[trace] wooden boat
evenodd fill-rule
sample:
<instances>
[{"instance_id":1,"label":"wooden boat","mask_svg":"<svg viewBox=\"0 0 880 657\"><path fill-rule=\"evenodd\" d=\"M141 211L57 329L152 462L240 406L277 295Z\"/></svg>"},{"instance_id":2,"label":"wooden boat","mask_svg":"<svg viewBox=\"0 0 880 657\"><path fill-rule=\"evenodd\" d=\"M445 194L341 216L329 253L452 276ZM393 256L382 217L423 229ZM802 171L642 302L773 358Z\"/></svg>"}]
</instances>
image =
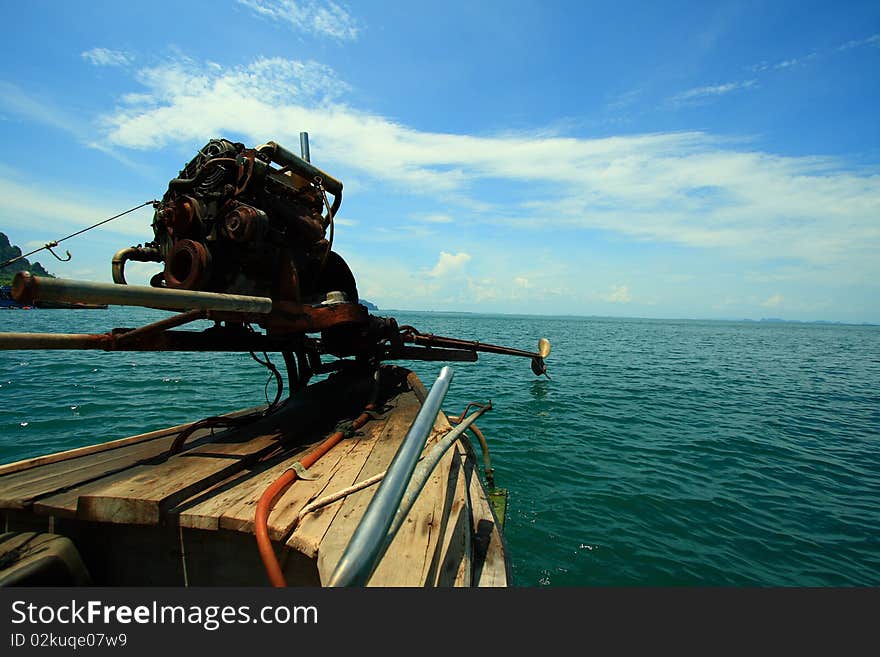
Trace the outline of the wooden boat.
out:
<instances>
[{"instance_id":1,"label":"wooden boat","mask_svg":"<svg viewBox=\"0 0 880 657\"><path fill-rule=\"evenodd\" d=\"M254 511L263 490L313 448L341 422L354 418L369 397L371 378L360 373L340 373L307 388L279 412L245 428L216 432L207 427L194 431L178 454L169 454L170 447L185 425L0 466L0 513L8 542L15 548L30 531L70 538L83 564L67 568L58 581L69 583L79 578L97 585L252 585L268 583L254 540ZM269 518L269 531L288 585L326 585L378 486L377 481L358 490L357 484L386 471L428 393L416 375L400 367L383 366L376 412L359 432L342 439L308 470L314 478L298 480L279 498ZM465 436L443 457L369 581L370 586L506 586L509 582L508 560L501 529L478 471L478 462L470 441ZM442 412L436 416L426 452L452 427ZM342 495L323 504L319 501L342 490Z\"/></svg>"},{"instance_id":2,"label":"wooden boat","mask_svg":"<svg viewBox=\"0 0 880 657\"><path fill-rule=\"evenodd\" d=\"M476 361L478 351L529 357L534 374L545 374L549 343L542 339L536 352L426 334L389 318L373 317L359 301L354 277L341 257L332 251L333 218L341 202L342 183L310 164L306 139L301 159L272 141L253 150L226 140L211 140L171 183L162 201L155 201L154 242L120 250L112 260L113 285L15 274L12 295L19 303L88 303L142 306L180 312L146 326L97 334L0 334L0 349L95 349L113 351L245 351L276 374L278 394L270 406L0 466L0 504L4 533L0 540L0 583L92 583L100 585L505 586L510 582L509 561L502 537L506 492L494 488L486 440L472 422L492 404L450 419L440 409L452 372L445 367L429 392L413 372L386 363L391 360ZM127 260L165 263L149 287L127 285L123 271ZM260 352L281 352L287 369L290 397L281 403L282 377L274 365L255 356ZM214 320L214 326L201 332L176 329L193 321ZM479 462L465 429L479 439L486 482L481 479ZM310 384L313 375L329 374L326 379Z\"/></svg>"}]
</instances>

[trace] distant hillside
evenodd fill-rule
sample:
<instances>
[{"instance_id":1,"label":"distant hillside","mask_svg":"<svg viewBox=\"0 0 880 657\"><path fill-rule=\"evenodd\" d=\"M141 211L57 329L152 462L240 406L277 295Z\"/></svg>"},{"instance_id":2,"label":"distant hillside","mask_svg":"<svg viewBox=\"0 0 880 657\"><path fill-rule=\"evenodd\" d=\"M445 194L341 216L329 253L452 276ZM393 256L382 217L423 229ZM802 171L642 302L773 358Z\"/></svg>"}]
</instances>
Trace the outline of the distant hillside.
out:
<instances>
[{"instance_id":1,"label":"distant hillside","mask_svg":"<svg viewBox=\"0 0 880 657\"><path fill-rule=\"evenodd\" d=\"M34 274L42 276L55 277L38 262L31 263L25 258L0 269L0 285L10 285L14 276L17 272L27 270ZM20 256L22 252L20 248L11 244L8 238L4 233L0 232L0 263L4 262L10 259Z\"/></svg>"},{"instance_id":2,"label":"distant hillside","mask_svg":"<svg viewBox=\"0 0 880 657\"><path fill-rule=\"evenodd\" d=\"M379 310L379 308L373 303L369 301L363 299L359 299L359 303L365 306L369 310Z\"/></svg>"}]
</instances>

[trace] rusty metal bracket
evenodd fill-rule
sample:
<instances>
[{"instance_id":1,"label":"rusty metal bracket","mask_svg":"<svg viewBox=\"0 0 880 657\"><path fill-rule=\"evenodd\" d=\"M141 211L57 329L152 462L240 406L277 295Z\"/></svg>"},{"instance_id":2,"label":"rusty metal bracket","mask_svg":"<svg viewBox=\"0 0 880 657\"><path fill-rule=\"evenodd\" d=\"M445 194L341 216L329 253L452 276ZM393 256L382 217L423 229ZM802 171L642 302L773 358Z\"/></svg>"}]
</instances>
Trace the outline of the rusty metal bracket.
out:
<instances>
[{"instance_id":1,"label":"rusty metal bracket","mask_svg":"<svg viewBox=\"0 0 880 657\"><path fill-rule=\"evenodd\" d=\"M297 461L291 465L288 469L293 471L297 474L298 478L305 480L316 480L320 479L320 475L313 475L309 473L307 469L303 466L301 462Z\"/></svg>"}]
</instances>

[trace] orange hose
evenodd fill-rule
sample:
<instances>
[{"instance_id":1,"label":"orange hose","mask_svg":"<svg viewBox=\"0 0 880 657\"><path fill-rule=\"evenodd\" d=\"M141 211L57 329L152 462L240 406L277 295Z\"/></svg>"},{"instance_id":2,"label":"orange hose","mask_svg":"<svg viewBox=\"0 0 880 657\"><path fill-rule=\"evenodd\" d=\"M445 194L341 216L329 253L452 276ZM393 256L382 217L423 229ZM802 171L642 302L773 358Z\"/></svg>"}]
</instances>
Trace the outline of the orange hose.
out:
<instances>
[{"instance_id":1,"label":"orange hose","mask_svg":"<svg viewBox=\"0 0 880 657\"><path fill-rule=\"evenodd\" d=\"M287 584L274 551L268 528L268 519L274 505L284 492L297 478L297 473L292 470L287 470L267 488L260 497L255 514L255 534L261 559L272 586L286 588ZM300 461L303 468L308 469L346 436L342 431L336 431ZM370 419L370 415L364 411L352 424L353 431L359 429ZM371 403L366 406L366 410L372 410L375 405Z\"/></svg>"}]
</instances>

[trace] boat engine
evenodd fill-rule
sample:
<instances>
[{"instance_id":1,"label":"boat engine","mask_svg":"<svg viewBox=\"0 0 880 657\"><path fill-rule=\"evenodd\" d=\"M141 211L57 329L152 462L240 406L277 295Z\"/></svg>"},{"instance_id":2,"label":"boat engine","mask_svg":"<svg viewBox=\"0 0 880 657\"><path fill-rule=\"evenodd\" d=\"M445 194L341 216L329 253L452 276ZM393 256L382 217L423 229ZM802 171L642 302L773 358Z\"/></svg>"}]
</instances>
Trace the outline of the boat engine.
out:
<instances>
[{"instance_id":1,"label":"boat engine","mask_svg":"<svg viewBox=\"0 0 880 657\"><path fill-rule=\"evenodd\" d=\"M300 303L324 301L330 292L342 292L332 297L338 301L359 302L355 280L345 261L332 250L333 220L341 202L342 183L304 160L296 155L274 142L253 148L224 139L213 139L171 180L161 201L155 205L153 242L121 250L113 258L113 282L125 284L124 266L128 260L164 263L164 268L149 281L155 287L259 296Z\"/></svg>"},{"instance_id":2,"label":"boat engine","mask_svg":"<svg viewBox=\"0 0 880 657\"><path fill-rule=\"evenodd\" d=\"M152 242L119 250L112 259L113 284L61 280L19 271L13 282L12 297L19 303L51 302L131 305L183 312L136 329L119 329L100 335L0 334L0 348L65 348L154 351L247 351L281 378L268 360L260 361L254 352L282 352L293 391L304 387L313 373L325 373L355 364L378 363L387 360L476 361L478 351L530 358L534 375L548 375L544 360L550 353L550 342L541 338L536 352L419 332L414 326L399 326L394 318L375 317L359 301L356 281L345 261L333 251L334 219L342 201L342 183L310 163L307 133L300 133L302 158L272 141L254 148L222 138L209 141L169 183L161 201L147 201L155 207ZM162 263L164 268L151 278L151 288L125 285L125 265L129 260ZM171 330L202 319L213 320L214 326L201 332ZM337 361L322 363L322 355L336 356Z\"/></svg>"}]
</instances>

